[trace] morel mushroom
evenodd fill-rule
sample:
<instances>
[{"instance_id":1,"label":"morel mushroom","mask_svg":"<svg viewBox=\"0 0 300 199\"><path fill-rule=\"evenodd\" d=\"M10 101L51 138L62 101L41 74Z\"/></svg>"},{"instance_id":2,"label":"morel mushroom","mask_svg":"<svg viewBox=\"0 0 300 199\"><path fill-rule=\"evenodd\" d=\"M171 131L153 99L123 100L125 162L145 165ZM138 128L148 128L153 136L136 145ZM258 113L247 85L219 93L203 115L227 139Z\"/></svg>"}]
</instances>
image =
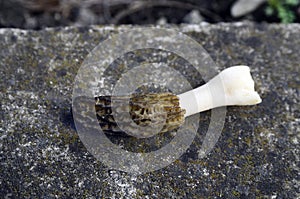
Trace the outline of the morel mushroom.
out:
<instances>
[{"instance_id":1,"label":"morel mushroom","mask_svg":"<svg viewBox=\"0 0 300 199\"><path fill-rule=\"evenodd\" d=\"M119 96L115 97L107 96L100 96L95 98L96 102L96 111L98 120L103 130L110 133L117 134L124 131L128 134L140 138L145 138L150 137L160 132L161 133L173 130L181 126L184 122L185 117L207 110L222 106L243 105L255 105L262 101L259 95L254 89L254 82L251 76L249 66L235 66L226 69L202 86L179 95L168 93L135 94L128 96ZM111 101L117 101L113 112ZM118 123L115 119L116 113L118 117Z\"/></svg>"}]
</instances>

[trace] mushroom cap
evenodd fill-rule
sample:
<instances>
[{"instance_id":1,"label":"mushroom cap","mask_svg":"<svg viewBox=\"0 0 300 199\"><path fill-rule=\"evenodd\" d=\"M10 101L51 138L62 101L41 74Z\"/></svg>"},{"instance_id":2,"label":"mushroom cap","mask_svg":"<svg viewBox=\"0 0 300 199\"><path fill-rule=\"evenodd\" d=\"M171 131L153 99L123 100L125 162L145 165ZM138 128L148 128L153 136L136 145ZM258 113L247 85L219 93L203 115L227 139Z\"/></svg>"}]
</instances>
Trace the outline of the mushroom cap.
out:
<instances>
[{"instance_id":1,"label":"mushroom cap","mask_svg":"<svg viewBox=\"0 0 300 199\"><path fill-rule=\"evenodd\" d=\"M112 134L120 134L122 131L129 135L140 138L145 138L153 136L158 133L162 133L174 130L181 126L184 122L184 118L185 110L179 106L179 98L175 95L171 93L150 93L146 94L134 94L127 96L118 96L114 97L108 96L95 97L96 102L95 106L98 120L101 127L105 132Z\"/></svg>"}]
</instances>

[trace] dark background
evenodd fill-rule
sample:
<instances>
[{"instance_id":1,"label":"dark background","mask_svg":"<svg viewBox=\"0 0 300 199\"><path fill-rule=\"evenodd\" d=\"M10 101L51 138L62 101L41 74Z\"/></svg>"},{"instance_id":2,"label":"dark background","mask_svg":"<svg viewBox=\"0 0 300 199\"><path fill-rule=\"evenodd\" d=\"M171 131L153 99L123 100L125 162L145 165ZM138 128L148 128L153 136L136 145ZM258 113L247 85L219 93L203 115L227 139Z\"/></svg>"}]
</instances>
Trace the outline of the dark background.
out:
<instances>
[{"instance_id":1,"label":"dark background","mask_svg":"<svg viewBox=\"0 0 300 199\"><path fill-rule=\"evenodd\" d=\"M83 26L94 24L160 24L169 23L173 24L188 23L196 23L189 15L196 11L201 16L200 20L211 23L240 21L271 22L282 22L277 14L267 15L265 11L268 5L268 2L262 4L252 12L242 17L235 18L231 16L230 9L237 0L171 0L93 0L0 0L0 28L7 27L27 29L40 29L46 27L68 26L72 25ZM289 6L287 9L294 13L295 18L294 22L300 22L300 10L299 6ZM272 1L283 2L288 0L274 0Z\"/></svg>"}]
</instances>

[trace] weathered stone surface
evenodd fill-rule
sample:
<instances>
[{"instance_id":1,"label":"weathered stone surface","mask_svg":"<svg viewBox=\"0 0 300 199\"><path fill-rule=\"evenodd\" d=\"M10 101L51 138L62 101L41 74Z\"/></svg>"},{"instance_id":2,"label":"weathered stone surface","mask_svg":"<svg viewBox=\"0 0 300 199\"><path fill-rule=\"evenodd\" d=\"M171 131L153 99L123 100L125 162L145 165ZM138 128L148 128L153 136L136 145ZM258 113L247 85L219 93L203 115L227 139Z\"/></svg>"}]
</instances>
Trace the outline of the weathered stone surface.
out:
<instances>
[{"instance_id":1,"label":"weathered stone surface","mask_svg":"<svg viewBox=\"0 0 300 199\"><path fill-rule=\"evenodd\" d=\"M234 65L243 64L250 66L258 91L264 101L259 105L248 107L228 107L226 121L221 137L212 152L205 158L199 159L198 154L204 134L209 122L210 112L202 113L198 134L188 151L178 160L164 169L137 176L114 170L110 170L92 156L86 149L78 137L72 121L71 106L73 82L78 69L88 53L111 33L130 29L130 26L118 27L57 28L38 31L27 31L15 29L0 29L0 88L1 92L0 121L0 197L25 198L45 197L50 198L80 198L84 197L105 198L267 198L300 198L299 166L300 108L299 90L300 86L300 25L237 24L199 25L182 25L179 30L195 39L206 49L219 66L218 70ZM194 76L195 85L199 84Z\"/></svg>"}]
</instances>

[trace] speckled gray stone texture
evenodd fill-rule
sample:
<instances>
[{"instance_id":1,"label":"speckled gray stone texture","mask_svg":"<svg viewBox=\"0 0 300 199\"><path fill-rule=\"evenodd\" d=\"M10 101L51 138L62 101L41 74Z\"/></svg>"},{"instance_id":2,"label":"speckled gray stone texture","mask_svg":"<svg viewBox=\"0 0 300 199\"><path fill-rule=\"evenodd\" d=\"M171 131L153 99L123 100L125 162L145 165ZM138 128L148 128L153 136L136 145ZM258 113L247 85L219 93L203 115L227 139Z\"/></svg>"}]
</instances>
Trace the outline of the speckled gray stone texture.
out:
<instances>
[{"instance_id":1,"label":"speckled gray stone texture","mask_svg":"<svg viewBox=\"0 0 300 199\"><path fill-rule=\"evenodd\" d=\"M97 26L81 28L74 27L49 29L38 31L29 31L14 29L0 29L0 36L0 104L0 198L10 197L15 198L300 198L299 144L300 140L300 100L299 96L300 80L300 25L276 25L241 23L211 25L207 24L193 25L183 25L175 28L199 42L204 47L219 66L215 69L219 71L230 66L241 64L249 65L256 84L256 89L264 100L260 105L245 107L228 107L224 128L221 137L209 155L201 159L197 158L202 140L209 123L210 111L203 113L199 122L198 134L190 147L182 157L167 167L157 171L136 176L107 168L90 154L80 140L76 132L71 114L72 86L77 71L88 53L101 41L107 38L112 33L117 33L131 28L130 26L112 27L103 27Z\"/></svg>"}]
</instances>

